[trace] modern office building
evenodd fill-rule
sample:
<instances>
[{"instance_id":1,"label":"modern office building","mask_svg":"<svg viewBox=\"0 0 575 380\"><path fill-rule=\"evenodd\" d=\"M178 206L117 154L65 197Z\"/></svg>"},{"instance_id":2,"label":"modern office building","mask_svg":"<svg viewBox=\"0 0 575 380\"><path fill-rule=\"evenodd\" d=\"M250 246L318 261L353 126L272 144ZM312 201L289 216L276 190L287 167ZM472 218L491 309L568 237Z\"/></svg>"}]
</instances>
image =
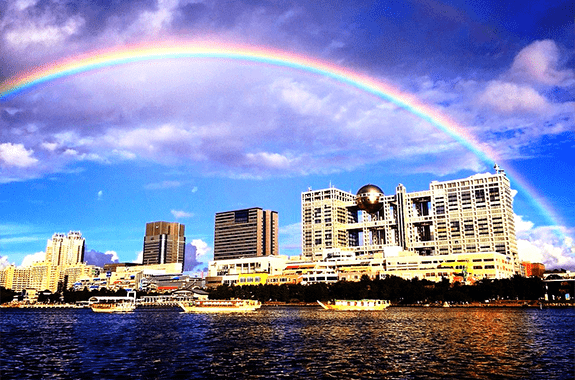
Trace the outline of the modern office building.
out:
<instances>
[{"instance_id":1,"label":"modern office building","mask_svg":"<svg viewBox=\"0 0 575 380\"><path fill-rule=\"evenodd\" d=\"M302 194L302 254L306 257L314 260L318 254L321 256L321 252L326 249L339 248L343 248L357 245L357 234L349 233L344 227L357 221L357 212L354 212L348 208L349 205L354 204L356 197L351 193L331 187L327 189L313 191L310 189L306 192Z\"/></svg>"},{"instance_id":2,"label":"modern office building","mask_svg":"<svg viewBox=\"0 0 575 380\"><path fill-rule=\"evenodd\" d=\"M515 273L520 273L514 222L513 203L509 179L497 165L495 173L476 174L468 178L441 182L433 181L427 191L409 192L399 183L394 195L384 195L382 190L374 185L363 186L356 195L333 188L302 193L302 254L312 260L323 257L322 251L327 249L342 248L354 250L356 257L372 258L383 253L384 247L399 246L403 250L419 256L430 256L485 252L500 253L510 258Z\"/></svg>"},{"instance_id":3,"label":"modern office building","mask_svg":"<svg viewBox=\"0 0 575 380\"><path fill-rule=\"evenodd\" d=\"M143 247L143 265L178 263L184 264L185 255L185 227L183 224L172 222L156 221L158 222L151 222L146 224L146 230Z\"/></svg>"},{"instance_id":4,"label":"modern office building","mask_svg":"<svg viewBox=\"0 0 575 380\"><path fill-rule=\"evenodd\" d=\"M279 254L278 239L278 214L276 211L264 210L260 208L251 208L239 210L216 213L215 218L214 249L214 260L221 260L248 257L273 256Z\"/></svg>"},{"instance_id":5,"label":"modern office building","mask_svg":"<svg viewBox=\"0 0 575 380\"><path fill-rule=\"evenodd\" d=\"M67 235L60 233L53 234L52 238L47 241L46 254L45 260L50 265L54 265L60 267L82 263L84 259L85 245L85 240L79 231L70 231Z\"/></svg>"}]
</instances>

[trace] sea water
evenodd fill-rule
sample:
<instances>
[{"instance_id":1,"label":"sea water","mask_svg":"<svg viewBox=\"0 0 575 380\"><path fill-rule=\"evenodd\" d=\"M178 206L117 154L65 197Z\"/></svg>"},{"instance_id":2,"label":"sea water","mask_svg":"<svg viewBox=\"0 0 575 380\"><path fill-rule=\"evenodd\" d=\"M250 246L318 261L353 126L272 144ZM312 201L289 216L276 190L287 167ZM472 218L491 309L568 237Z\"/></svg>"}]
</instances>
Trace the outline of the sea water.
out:
<instances>
[{"instance_id":1,"label":"sea water","mask_svg":"<svg viewBox=\"0 0 575 380\"><path fill-rule=\"evenodd\" d=\"M2 379L187 379L242 378L272 379L276 378L305 379L575 379L575 309L449 308L409 308L391 307L381 312L339 312L310 307L264 307L254 313L242 314L185 314L176 309L139 309L129 314L108 314L94 313L88 309L1 309L0 374Z\"/></svg>"}]
</instances>

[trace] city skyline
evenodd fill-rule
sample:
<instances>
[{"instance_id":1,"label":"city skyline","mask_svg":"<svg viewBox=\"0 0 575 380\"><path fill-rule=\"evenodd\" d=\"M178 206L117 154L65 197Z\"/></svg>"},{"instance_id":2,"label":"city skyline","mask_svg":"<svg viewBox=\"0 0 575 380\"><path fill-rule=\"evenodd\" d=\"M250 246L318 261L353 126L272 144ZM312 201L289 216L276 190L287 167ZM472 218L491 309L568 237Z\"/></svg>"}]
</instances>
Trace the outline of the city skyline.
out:
<instances>
[{"instance_id":1,"label":"city skyline","mask_svg":"<svg viewBox=\"0 0 575 380\"><path fill-rule=\"evenodd\" d=\"M279 254L301 254L301 192L333 186L353 193L369 182L391 195L400 182L409 192L427 190L429 182L464 178L476 173L492 172L495 162L508 172L513 190L519 256L550 267L575 269L573 196L569 189L575 175L573 161L575 80L571 14L568 2L533 2L527 7L487 2L475 5L464 2L414 1L405 6L376 2L325 5L300 2L255 5L239 2L231 5L160 1L152 5L126 3L121 6L64 6L42 7L41 3L9 1L2 5L0 83L0 207L0 265L21 262L45 249L47 240L56 232L81 231L86 240L86 251L126 263L140 259L145 222L168 220L186 225L186 241L196 247L197 262L207 263L213 256L214 215L218 212L255 207L279 211ZM163 56L95 67L79 75L68 75L8 94L7 83L28 73L53 67L63 62L123 53L139 46L156 52L162 46L214 49L221 55ZM251 55L233 56L243 46ZM438 122L440 115L453 121L452 125ZM371 82L377 91L359 86ZM421 112L413 104L421 104L429 112Z\"/></svg>"}]
</instances>

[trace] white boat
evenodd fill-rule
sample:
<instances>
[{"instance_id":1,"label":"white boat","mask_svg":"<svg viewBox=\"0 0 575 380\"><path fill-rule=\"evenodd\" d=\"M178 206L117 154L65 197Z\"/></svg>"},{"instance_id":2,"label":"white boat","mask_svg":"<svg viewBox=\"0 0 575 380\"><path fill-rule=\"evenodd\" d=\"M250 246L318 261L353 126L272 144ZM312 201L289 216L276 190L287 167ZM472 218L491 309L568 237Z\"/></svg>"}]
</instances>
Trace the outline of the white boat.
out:
<instances>
[{"instance_id":1,"label":"white boat","mask_svg":"<svg viewBox=\"0 0 575 380\"><path fill-rule=\"evenodd\" d=\"M256 300L248 300L236 299L234 300L198 300L179 302L178 305L187 313L218 313L241 312L249 312L257 310L261 307L261 303Z\"/></svg>"},{"instance_id":2,"label":"white boat","mask_svg":"<svg viewBox=\"0 0 575 380\"><path fill-rule=\"evenodd\" d=\"M136 307L136 292L130 290L126 297L104 296L99 296L91 297L89 301L89 305L92 311L99 313L121 313L132 312Z\"/></svg>"},{"instance_id":3,"label":"white boat","mask_svg":"<svg viewBox=\"0 0 575 380\"><path fill-rule=\"evenodd\" d=\"M361 300L335 300L329 303L324 303L317 301L323 308L327 310L346 311L376 311L383 310L390 305L388 301L375 299L363 299Z\"/></svg>"},{"instance_id":4,"label":"white boat","mask_svg":"<svg viewBox=\"0 0 575 380\"><path fill-rule=\"evenodd\" d=\"M109 303L95 303L90 305L91 309L95 312L102 313L121 313L132 312L136 308L136 304L131 302L111 302Z\"/></svg>"}]
</instances>

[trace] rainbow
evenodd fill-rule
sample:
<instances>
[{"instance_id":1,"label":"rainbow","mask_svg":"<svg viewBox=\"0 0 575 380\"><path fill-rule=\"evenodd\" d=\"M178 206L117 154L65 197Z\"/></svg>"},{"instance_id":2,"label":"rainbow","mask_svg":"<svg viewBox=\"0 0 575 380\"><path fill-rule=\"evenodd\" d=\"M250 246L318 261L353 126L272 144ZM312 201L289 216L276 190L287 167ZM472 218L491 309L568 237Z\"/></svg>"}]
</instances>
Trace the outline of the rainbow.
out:
<instances>
[{"instance_id":1,"label":"rainbow","mask_svg":"<svg viewBox=\"0 0 575 380\"><path fill-rule=\"evenodd\" d=\"M268 48L209 42L148 43L92 52L39 67L35 71L26 72L5 82L0 85L0 101L5 102L22 93L56 80L105 68L147 61L173 59L213 59L233 61L242 61L283 68L287 68L328 78L377 97L393 104L428 122L454 139L472 152L484 162L490 164L503 161L488 145L481 142L467 130L436 108L425 104L412 95L371 77L331 63L304 56ZM511 174L511 169L507 167L507 171L516 188L527 195L530 201L552 224L559 225L558 221L559 217L546 202L544 198L538 195L534 189L516 173Z\"/></svg>"}]
</instances>

